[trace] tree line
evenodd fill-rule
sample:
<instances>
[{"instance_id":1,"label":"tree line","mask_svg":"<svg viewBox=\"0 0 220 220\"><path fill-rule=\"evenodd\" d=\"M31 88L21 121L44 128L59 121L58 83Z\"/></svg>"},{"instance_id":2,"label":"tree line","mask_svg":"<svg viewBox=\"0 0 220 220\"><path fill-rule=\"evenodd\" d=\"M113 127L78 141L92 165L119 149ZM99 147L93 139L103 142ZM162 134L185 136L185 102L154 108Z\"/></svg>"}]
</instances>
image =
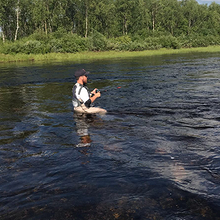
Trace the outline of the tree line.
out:
<instances>
[{"instance_id":1,"label":"tree line","mask_svg":"<svg viewBox=\"0 0 220 220\"><path fill-rule=\"evenodd\" d=\"M215 45L220 43L220 5L214 2L209 5L205 4L200 5L196 0L0 0L0 7L1 48L0 52L21 52L28 53L34 50L36 53L46 52L73 52L85 50L130 49L128 50L156 49L162 47L169 47L173 48Z\"/></svg>"}]
</instances>

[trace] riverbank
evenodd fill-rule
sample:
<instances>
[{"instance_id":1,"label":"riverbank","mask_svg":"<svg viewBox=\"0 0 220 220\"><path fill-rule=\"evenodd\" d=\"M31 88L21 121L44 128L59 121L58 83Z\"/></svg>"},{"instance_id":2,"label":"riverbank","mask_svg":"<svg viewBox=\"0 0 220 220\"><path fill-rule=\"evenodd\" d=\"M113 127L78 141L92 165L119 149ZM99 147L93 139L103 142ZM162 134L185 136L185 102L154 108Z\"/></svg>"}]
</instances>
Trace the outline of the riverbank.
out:
<instances>
[{"instance_id":1,"label":"riverbank","mask_svg":"<svg viewBox=\"0 0 220 220\"><path fill-rule=\"evenodd\" d=\"M195 53L220 53L220 46L210 46L208 47L192 48L170 49L149 50L143 51L137 51L133 52L125 51L112 51L96 52L92 52L70 53L60 53L38 54L17 54L13 55L9 54L5 55L6 54L0 54L0 63L17 62L28 62L26 61L33 62L41 62L48 61L46 62L55 61L71 61L76 62L85 61L83 62L102 59L123 58L135 57L142 56L153 56L171 54L176 54Z\"/></svg>"}]
</instances>

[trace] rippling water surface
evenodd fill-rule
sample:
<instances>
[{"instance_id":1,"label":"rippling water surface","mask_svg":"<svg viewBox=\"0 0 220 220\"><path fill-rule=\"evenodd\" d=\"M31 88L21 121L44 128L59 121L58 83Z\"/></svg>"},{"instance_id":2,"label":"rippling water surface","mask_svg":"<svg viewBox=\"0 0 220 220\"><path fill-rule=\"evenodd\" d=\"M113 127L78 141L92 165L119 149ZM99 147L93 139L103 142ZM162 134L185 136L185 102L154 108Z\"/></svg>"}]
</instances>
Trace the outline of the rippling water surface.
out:
<instances>
[{"instance_id":1,"label":"rippling water surface","mask_svg":"<svg viewBox=\"0 0 220 220\"><path fill-rule=\"evenodd\" d=\"M82 64L63 63L43 64L0 64L0 205L0 219L73 219L78 220L121 219L220 219L220 77L219 54L192 54L188 55L162 56L104 61ZM74 70L84 68L91 72L88 86L91 90L96 87L102 91L102 97L96 101L96 105L104 108L109 112L105 115L81 116L73 113L71 102L71 90L74 83Z\"/></svg>"}]
</instances>

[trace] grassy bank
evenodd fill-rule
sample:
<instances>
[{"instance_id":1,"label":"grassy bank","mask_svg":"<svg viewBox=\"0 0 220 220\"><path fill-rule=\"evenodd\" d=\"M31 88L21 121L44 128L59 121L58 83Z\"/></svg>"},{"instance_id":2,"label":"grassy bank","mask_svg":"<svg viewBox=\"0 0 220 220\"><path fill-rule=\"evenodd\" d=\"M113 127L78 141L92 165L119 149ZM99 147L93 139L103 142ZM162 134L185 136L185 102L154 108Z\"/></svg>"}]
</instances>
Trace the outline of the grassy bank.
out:
<instances>
[{"instance_id":1,"label":"grassy bank","mask_svg":"<svg viewBox=\"0 0 220 220\"><path fill-rule=\"evenodd\" d=\"M208 47L191 48L171 49L166 49L150 50L130 52L128 51L120 51L92 52L70 53L60 53L38 54L17 54L13 55L9 54L5 55L6 54L0 54L0 63L15 62L21 62L25 61L36 62L41 62L48 61L46 62L59 61L74 61L72 62L89 61L103 59L120 58L124 58L144 56L153 56L170 54L174 54L197 53L216 53L220 52L220 46L210 46Z\"/></svg>"}]
</instances>

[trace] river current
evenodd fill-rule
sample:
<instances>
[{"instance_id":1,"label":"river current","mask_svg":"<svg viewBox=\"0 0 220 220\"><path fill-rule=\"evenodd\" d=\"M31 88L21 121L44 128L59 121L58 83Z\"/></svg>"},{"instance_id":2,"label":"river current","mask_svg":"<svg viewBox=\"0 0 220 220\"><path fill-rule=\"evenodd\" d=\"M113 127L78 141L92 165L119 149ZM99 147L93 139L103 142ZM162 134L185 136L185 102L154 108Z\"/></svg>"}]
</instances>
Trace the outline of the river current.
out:
<instances>
[{"instance_id":1,"label":"river current","mask_svg":"<svg viewBox=\"0 0 220 220\"><path fill-rule=\"evenodd\" d=\"M105 219L191 219L195 220L206 219L220 219L220 70L220 54L191 54L184 55L171 55L105 60L92 62L70 63L18 63L0 64L0 216L0 220L17 219L58 219L90 220ZM101 92L101 96L94 104L109 111L104 115L75 115L72 106L72 88L75 82L74 71L82 68L89 70L88 85L90 91L97 87Z\"/></svg>"}]
</instances>

